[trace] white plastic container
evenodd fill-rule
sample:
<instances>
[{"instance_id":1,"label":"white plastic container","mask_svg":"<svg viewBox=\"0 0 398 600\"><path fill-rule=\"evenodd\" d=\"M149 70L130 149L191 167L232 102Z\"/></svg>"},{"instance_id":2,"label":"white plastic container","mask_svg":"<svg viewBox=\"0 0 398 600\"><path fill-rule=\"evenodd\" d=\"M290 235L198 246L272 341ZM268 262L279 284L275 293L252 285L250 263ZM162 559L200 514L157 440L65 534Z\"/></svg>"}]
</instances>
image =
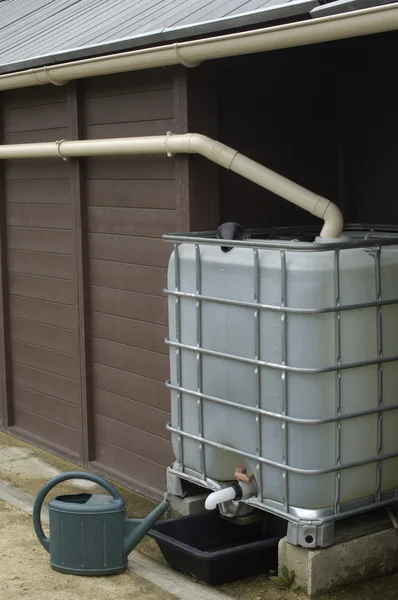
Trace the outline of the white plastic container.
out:
<instances>
[{"instance_id":1,"label":"white plastic container","mask_svg":"<svg viewBox=\"0 0 398 600\"><path fill-rule=\"evenodd\" d=\"M376 300L398 302L398 246L382 246L379 254L370 248L331 250L324 244L321 252L306 251L314 244L302 243L302 251L290 251L288 242L278 249L238 247L227 253L211 245L183 243L178 248L179 274L177 285L182 295L169 295L170 341L180 343L181 374L178 378L176 346L170 345L171 384L200 394L181 393L181 415L176 391L172 391L172 427L200 437L200 402L203 415L203 438L268 460L268 464L204 444L204 466L201 462L199 441L182 436L182 457L175 433L172 437L175 456L186 471L221 482L234 479L234 466L245 464L261 486L260 497L265 509L272 507L321 517L334 511L378 502L386 492L398 489L398 457L376 462L374 458L398 453L398 410L376 412L379 408L398 405L398 362L377 362L398 356L398 304L375 306ZM252 303L255 299L256 280L258 287L258 302L276 309L260 308L258 325L254 306L240 306L189 297L200 291L201 296ZM253 407L257 405L275 416L262 416L203 398L201 394ZM259 332L259 360L271 364L260 366L205 353L213 351L247 359L256 359L256 337ZM168 290L176 290L175 253L169 263ZM276 417L285 414L290 418L309 421L331 419L326 423L309 423L286 421ZM374 306L337 311L333 307L368 303ZM365 411L375 411L371 414L340 420L335 418ZM359 463L365 463L340 471L337 466ZM176 334L176 319L180 318L179 340ZM349 369L346 364L371 363ZM195 275L200 254L200 276ZM256 255L258 251L258 275L256 279ZM284 307L303 312L284 312Z\"/></svg>"}]
</instances>

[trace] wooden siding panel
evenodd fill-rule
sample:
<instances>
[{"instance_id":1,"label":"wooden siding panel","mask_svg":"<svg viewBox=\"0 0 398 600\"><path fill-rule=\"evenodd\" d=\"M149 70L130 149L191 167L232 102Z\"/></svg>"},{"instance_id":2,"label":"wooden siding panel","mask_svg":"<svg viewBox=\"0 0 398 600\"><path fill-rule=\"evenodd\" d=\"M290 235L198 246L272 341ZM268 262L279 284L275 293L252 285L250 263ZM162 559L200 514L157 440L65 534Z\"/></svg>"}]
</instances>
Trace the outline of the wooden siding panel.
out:
<instances>
[{"instance_id":1,"label":"wooden siding panel","mask_svg":"<svg viewBox=\"0 0 398 600\"><path fill-rule=\"evenodd\" d=\"M172 130L174 122L173 119L164 118L155 120L142 122L142 121L119 123L108 123L97 125L90 125L85 127L85 139L98 139L132 137L163 135L168 131Z\"/></svg>"},{"instance_id":2,"label":"wooden siding panel","mask_svg":"<svg viewBox=\"0 0 398 600\"><path fill-rule=\"evenodd\" d=\"M89 251L91 259L98 259L129 263L130 262L137 264L167 268L170 255L172 251L172 245L165 243L162 239L124 236L117 235L89 234Z\"/></svg>"},{"instance_id":3,"label":"wooden siding panel","mask_svg":"<svg viewBox=\"0 0 398 600\"><path fill-rule=\"evenodd\" d=\"M120 396L99 390L94 390L94 409L97 414L134 427L140 430L151 433L162 438L169 439L169 435L166 429L166 425L170 420L170 413L149 406Z\"/></svg>"},{"instance_id":4,"label":"wooden siding panel","mask_svg":"<svg viewBox=\"0 0 398 600\"><path fill-rule=\"evenodd\" d=\"M170 442L164 439L153 435L107 417L96 415L94 424L97 439L115 446L134 454L140 456L144 453L146 459L166 467L173 461L173 456L171 452L171 446Z\"/></svg>"},{"instance_id":5,"label":"wooden siding panel","mask_svg":"<svg viewBox=\"0 0 398 600\"><path fill-rule=\"evenodd\" d=\"M46 180L20 181L16 180L12 181L6 180L6 196L8 204L21 203L25 205L30 204L45 204L50 206L60 204L65 204L70 203L70 186L68 180Z\"/></svg>"},{"instance_id":6,"label":"wooden siding panel","mask_svg":"<svg viewBox=\"0 0 398 600\"><path fill-rule=\"evenodd\" d=\"M12 366L13 374L13 379L14 385L18 385L31 390L39 392L45 395L53 396L61 400L76 404L78 403L79 393L77 382L72 380L55 374L44 372L34 368L19 364L14 362Z\"/></svg>"},{"instance_id":7,"label":"wooden siding panel","mask_svg":"<svg viewBox=\"0 0 398 600\"><path fill-rule=\"evenodd\" d=\"M85 81L85 97L90 98L106 96L116 98L124 94L128 94L132 92L146 92L172 88L172 79L173 75L169 69L154 69L156 70L138 71L122 74L115 74L110 76L90 78ZM117 114L113 113L116 121Z\"/></svg>"},{"instance_id":8,"label":"wooden siding panel","mask_svg":"<svg viewBox=\"0 0 398 600\"><path fill-rule=\"evenodd\" d=\"M65 121L66 106L66 102L58 102L51 105L40 105L27 107L13 108L9 108L4 111L4 130L6 133L15 132L37 131L38 130L53 129L64 125Z\"/></svg>"},{"instance_id":9,"label":"wooden siding panel","mask_svg":"<svg viewBox=\"0 0 398 600\"><path fill-rule=\"evenodd\" d=\"M74 282L61 279L49 278L38 276L34 276L10 273L9 283L10 282L9 290L11 295L22 296L22 297L61 303L74 306L76 299L76 292Z\"/></svg>"},{"instance_id":10,"label":"wooden siding panel","mask_svg":"<svg viewBox=\"0 0 398 600\"><path fill-rule=\"evenodd\" d=\"M166 355L154 353L142 349L94 337L92 339L92 355L94 362L119 369L130 373L134 373L145 377L154 379L163 383L169 376L169 369L168 358Z\"/></svg>"},{"instance_id":11,"label":"wooden siding panel","mask_svg":"<svg viewBox=\"0 0 398 600\"><path fill-rule=\"evenodd\" d=\"M68 305L45 301L37 300L29 298L10 296L10 316L14 318L26 320L35 323L53 326L59 326L69 330L74 330L76 327L76 320L75 307Z\"/></svg>"},{"instance_id":12,"label":"wooden siding panel","mask_svg":"<svg viewBox=\"0 0 398 600\"><path fill-rule=\"evenodd\" d=\"M12 227L30 227L43 229L55 229L70 230L72 226L72 210L70 206L57 204L53 205L49 204L21 204L13 204L9 206L7 212L8 224Z\"/></svg>"},{"instance_id":13,"label":"wooden siding panel","mask_svg":"<svg viewBox=\"0 0 398 600\"><path fill-rule=\"evenodd\" d=\"M30 344L14 340L12 346L12 360L20 365L32 367L48 373L57 374L70 379L77 380L78 377L76 356Z\"/></svg>"},{"instance_id":14,"label":"wooden siding panel","mask_svg":"<svg viewBox=\"0 0 398 600\"><path fill-rule=\"evenodd\" d=\"M91 317L91 330L93 336L108 340L125 344L130 344L134 343L137 347L157 353L168 354L168 349L164 341L167 336L168 328L151 323L147 323L126 318L93 311Z\"/></svg>"},{"instance_id":15,"label":"wooden siding panel","mask_svg":"<svg viewBox=\"0 0 398 600\"><path fill-rule=\"evenodd\" d=\"M79 442L79 434L78 430L72 428L61 424L53 420L37 415L32 412L15 407L15 423L16 427L20 428L42 439L75 452Z\"/></svg>"},{"instance_id":16,"label":"wooden siding panel","mask_svg":"<svg viewBox=\"0 0 398 600\"><path fill-rule=\"evenodd\" d=\"M73 251L73 237L71 231L61 230L52 230L12 227L8 227L8 248L12 249L42 252L46 252L58 254L65 254L72 255Z\"/></svg>"},{"instance_id":17,"label":"wooden siding panel","mask_svg":"<svg viewBox=\"0 0 398 600\"><path fill-rule=\"evenodd\" d=\"M53 142L57 140L66 139L68 134L68 129L65 127L58 127L55 129L47 129L24 132L14 132L5 134L5 143L9 144L41 142ZM62 160L61 158L52 160ZM24 159L25 161L29 159ZM37 162L36 158L35 162Z\"/></svg>"},{"instance_id":18,"label":"wooden siding panel","mask_svg":"<svg viewBox=\"0 0 398 600\"><path fill-rule=\"evenodd\" d=\"M37 346L73 355L76 355L76 332L60 327L55 327L11 317L10 323L11 329L11 338L16 341L23 342L30 344L36 344Z\"/></svg>"},{"instance_id":19,"label":"wooden siding panel","mask_svg":"<svg viewBox=\"0 0 398 600\"><path fill-rule=\"evenodd\" d=\"M165 298L107 288L92 286L91 291L92 310L112 315L130 318L132 319L160 325L167 325L168 321L167 316L167 302Z\"/></svg>"},{"instance_id":20,"label":"wooden siding panel","mask_svg":"<svg viewBox=\"0 0 398 600\"><path fill-rule=\"evenodd\" d=\"M96 444L96 452L97 460L111 469L115 474L120 473L132 479L133 486L135 481L141 482L144 490L149 484L159 492L159 496L165 490L166 482L166 470L164 466L152 462L140 456L135 455L125 450L97 439Z\"/></svg>"},{"instance_id":21,"label":"wooden siding panel","mask_svg":"<svg viewBox=\"0 0 398 600\"><path fill-rule=\"evenodd\" d=\"M68 179L69 171L69 165L59 158L51 158L41 159L42 158L33 160L28 159L22 160L11 160L7 161L5 170L7 179L12 180L23 180L62 179Z\"/></svg>"},{"instance_id":22,"label":"wooden siding panel","mask_svg":"<svg viewBox=\"0 0 398 600\"><path fill-rule=\"evenodd\" d=\"M93 363L93 384L94 388L130 399L166 411L170 410L170 395L163 382L157 381L114 368Z\"/></svg>"},{"instance_id":23,"label":"wooden siding panel","mask_svg":"<svg viewBox=\"0 0 398 600\"><path fill-rule=\"evenodd\" d=\"M10 91L6 91L2 93L2 100L4 109L28 108L29 107L51 104L50 105L60 102L65 103L65 88L61 86L45 85L47 86L30 87L27 92L26 88L18 89Z\"/></svg>"},{"instance_id":24,"label":"wooden siding panel","mask_svg":"<svg viewBox=\"0 0 398 600\"><path fill-rule=\"evenodd\" d=\"M90 263L91 282L93 285L149 294L163 296L163 291L166 285L167 274L165 269L154 267L148 267L139 265L106 261L99 261L93 258Z\"/></svg>"},{"instance_id":25,"label":"wooden siding panel","mask_svg":"<svg viewBox=\"0 0 398 600\"><path fill-rule=\"evenodd\" d=\"M160 155L149 155L147 156L135 155L134 156L104 157L94 157L87 159L87 178L97 180L132 180L136 179L141 180L174 179L174 161L166 156ZM62 169L58 167L58 173L62 174ZM14 169L13 173L15 179L17 174Z\"/></svg>"},{"instance_id":26,"label":"wooden siding panel","mask_svg":"<svg viewBox=\"0 0 398 600\"><path fill-rule=\"evenodd\" d=\"M86 190L88 206L124 207L129 208L175 209L175 181L170 179L162 180L103 180L88 180Z\"/></svg>"},{"instance_id":27,"label":"wooden siding panel","mask_svg":"<svg viewBox=\"0 0 398 600\"><path fill-rule=\"evenodd\" d=\"M8 255L8 265L11 272L22 274L41 275L48 277L55 277L59 279L66 279L71 280L74 275L74 265L72 256L59 254L51 254L39 252L30 252L18 250L9 250Z\"/></svg>"},{"instance_id":28,"label":"wooden siding panel","mask_svg":"<svg viewBox=\"0 0 398 600\"><path fill-rule=\"evenodd\" d=\"M159 237L166 231L171 231L175 229L175 211L169 210L162 210L123 208L95 207L89 207L89 231L92 233L104 233L148 237Z\"/></svg>"},{"instance_id":29,"label":"wooden siding panel","mask_svg":"<svg viewBox=\"0 0 398 600\"><path fill-rule=\"evenodd\" d=\"M15 406L19 408L33 413L42 417L47 417L52 414L52 420L63 425L76 429L79 429L79 413L78 406L65 401L18 386L14 386L13 396Z\"/></svg>"},{"instance_id":30,"label":"wooden siding panel","mask_svg":"<svg viewBox=\"0 0 398 600\"><path fill-rule=\"evenodd\" d=\"M106 124L113 120L113 116L110 118L111 111L117 103L117 123L140 121L147 121L163 119L169 119L173 117L173 98L172 91L167 89L161 90L154 90L147 92L142 92L119 95L116 100L114 96L108 97L87 98L84 105L85 119L85 125Z\"/></svg>"}]
</instances>

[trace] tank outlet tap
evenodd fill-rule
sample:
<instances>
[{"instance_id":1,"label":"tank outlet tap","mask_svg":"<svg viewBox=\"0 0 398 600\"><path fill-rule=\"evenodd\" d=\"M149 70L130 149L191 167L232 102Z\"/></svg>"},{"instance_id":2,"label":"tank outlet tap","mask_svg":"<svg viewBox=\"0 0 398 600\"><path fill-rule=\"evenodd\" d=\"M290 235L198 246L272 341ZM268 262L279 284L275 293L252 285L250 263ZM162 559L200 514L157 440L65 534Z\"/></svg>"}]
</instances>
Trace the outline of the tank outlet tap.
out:
<instances>
[{"instance_id":1,"label":"tank outlet tap","mask_svg":"<svg viewBox=\"0 0 398 600\"><path fill-rule=\"evenodd\" d=\"M245 466L237 466L235 469L235 477L239 482L250 483L252 480L252 476L251 476L247 474L247 470Z\"/></svg>"}]
</instances>

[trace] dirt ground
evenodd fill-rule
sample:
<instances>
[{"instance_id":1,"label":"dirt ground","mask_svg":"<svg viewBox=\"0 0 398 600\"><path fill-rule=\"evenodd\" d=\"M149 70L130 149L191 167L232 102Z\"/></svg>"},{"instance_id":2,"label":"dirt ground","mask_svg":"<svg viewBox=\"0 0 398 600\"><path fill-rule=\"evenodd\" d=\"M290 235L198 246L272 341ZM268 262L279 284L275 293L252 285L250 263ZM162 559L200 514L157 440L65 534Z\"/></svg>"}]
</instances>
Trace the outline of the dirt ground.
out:
<instances>
[{"instance_id":1,"label":"dirt ground","mask_svg":"<svg viewBox=\"0 0 398 600\"><path fill-rule=\"evenodd\" d=\"M58 573L50 568L48 554L39 544L32 527L31 518L17 509L0 500L0 600L105 600L112 597L123 600L177 600L174 596L130 572L118 576L93 578L77 577ZM233 597L246 600L307 600L306 596L300 593L280 590L265 576L222 586L218 589ZM334 593L318 600L398 600L398 575L370 582Z\"/></svg>"},{"instance_id":2,"label":"dirt ground","mask_svg":"<svg viewBox=\"0 0 398 600\"><path fill-rule=\"evenodd\" d=\"M93 599L100 600L114 596L121 600L125 599L172 600L174 596L130 573L108 578L81 578L57 573L50 568L47 554L38 543L29 517L0 500L0 600L17 600L25 598L31 600L72 600ZM31 494L36 495L45 482L53 475L45 472L45 467L62 472L82 469L48 453L0 432L0 478ZM300 593L279 589L266 575L221 586L217 589L233 597L246 600L307 600L307 596ZM398 574L343 589L318 598L322 600L398 600ZM130 490L117 486L126 501L128 516L142 518L150 512L155 504ZM155 541L146 536L137 548L141 553L165 564ZM63 484L49 494L48 500L57 493L75 493L79 491L71 484ZM21 454L8 455L10 449Z\"/></svg>"},{"instance_id":3,"label":"dirt ground","mask_svg":"<svg viewBox=\"0 0 398 600\"><path fill-rule=\"evenodd\" d=\"M13 507L0 500L0 598L6 600L19 600L25 598L31 600L103 600L114 597L120 600L128 599L147 600L175 600L175 596L170 594L141 578L129 573L111 577L90 578L84 577L76 577L58 573L51 569L47 552L39 545L31 523L31 518Z\"/></svg>"},{"instance_id":4,"label":"dirt ground","mask_svg":"<svg viewBox=\"0 0 398 600\"><path fill-rule=\"evenodd\" d=\"M299 592L294 592L280 589L273 584L266 576L259 577L231 584L220 586L218 589L231 596L243 600L308 600L309 597ZM316 596L317 600L398 600L398 574L385 577L358 585L350 586L326 595Z\"/></svg>"}]
</instances>

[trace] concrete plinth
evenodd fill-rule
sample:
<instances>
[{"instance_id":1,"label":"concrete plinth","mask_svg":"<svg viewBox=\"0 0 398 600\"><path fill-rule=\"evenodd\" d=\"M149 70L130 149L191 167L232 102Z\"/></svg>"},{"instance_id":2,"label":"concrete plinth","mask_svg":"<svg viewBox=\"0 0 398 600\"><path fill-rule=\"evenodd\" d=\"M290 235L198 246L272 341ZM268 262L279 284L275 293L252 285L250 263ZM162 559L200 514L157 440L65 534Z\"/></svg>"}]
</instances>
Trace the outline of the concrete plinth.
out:
<instances>
[{"instance_id":1,"label":"concrete plinth","mask_svg":"<svg viewBox=\"0 0 398 600\"><path fill-rule=\"evenodd\" d=\"M196 515L207 512L205 508L205 501L208 494L204 493L185 497L179 497L175 495L168 494L167 497L170 503L169 516L173 518Z\"/></svg>"},{"instance_id":2,"label":"concrete plinth","mask_svg":"<svg viewBox=\"0 0 398 600\"><path fill-rule=\"evenodd\" d=\"M279 573L285 565L290 571L294 571L296 584L311 597L337 587L369 579L398 571L398 534L393 528L385 508L375 512L345 520L336 523L335 538L334 545L327 548L309 550L298 546L294 546L287 542L286 538L282 539L279 545Z\"/></svg>"}]
</instances>

